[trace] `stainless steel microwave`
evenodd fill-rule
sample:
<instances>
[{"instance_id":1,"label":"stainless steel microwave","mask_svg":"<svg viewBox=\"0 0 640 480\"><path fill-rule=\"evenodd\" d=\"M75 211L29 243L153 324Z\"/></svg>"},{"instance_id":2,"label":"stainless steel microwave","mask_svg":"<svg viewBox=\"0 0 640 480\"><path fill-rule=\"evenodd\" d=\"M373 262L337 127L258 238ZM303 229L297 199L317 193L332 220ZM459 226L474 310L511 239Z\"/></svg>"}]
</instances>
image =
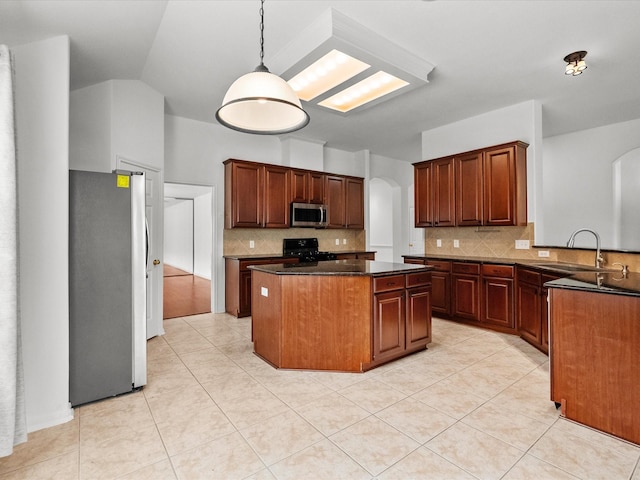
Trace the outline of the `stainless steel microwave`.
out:
<instances>
[{"instance_id":1,"label":"stainless steel microwave","mask_svg":"<svg viewBox=\"0 0 640 480\"><path fill-rule=\"evenodd\" d=\"M319 228L326 227L327 223L327 206L322 204L314 204L300 203L292 202L290 210L290 227L312 227Z\"/></svg>"}]
</instances>

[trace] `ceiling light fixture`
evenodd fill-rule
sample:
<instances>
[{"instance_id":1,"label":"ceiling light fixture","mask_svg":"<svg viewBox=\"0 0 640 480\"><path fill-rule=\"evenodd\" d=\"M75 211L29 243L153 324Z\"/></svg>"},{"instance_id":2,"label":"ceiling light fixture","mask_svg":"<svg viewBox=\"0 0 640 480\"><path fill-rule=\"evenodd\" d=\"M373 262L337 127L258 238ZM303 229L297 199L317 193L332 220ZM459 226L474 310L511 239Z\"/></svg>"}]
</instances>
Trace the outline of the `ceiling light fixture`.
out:
<instances>
[{"instance_id":1,"label":"ceiling light fixture","mask_svg":"<svg viewBox=\"0 0 640 480\"><path fill-rule=\"evenodd\" d=\"M564 61L568 63L567 64L565 70L565 75L569 75L576 76L581 74L587 67L587 66L583 58L587 55L587 51L578 51L568 55L564 57Z\"/></svg>"},{"instance_id":2,"label":"ceiling light fixture","mask_svg":"<svg viewBox=\"0 0 640 480\"><path fill-rule=\"evenodd\" d=\"M215 117L221 124L231 129L247 133L271 135L288 133L301 129L309 123L310 117L302 108L299 98L286 81L269 71L263 62L264 56L264 0L261 0L260 15L260 63L253 72L244 75L236 80L229 88L223 100L222 106L217 110Z\"/></svg>"},{"instance_id":3,"label":"ceiling light fixture","mask_svg":"<svg viewBox=\"0 0 640 480\"><path fill-rule=\"evenodd\" d=\"M319 105L345 113L356 108L386 95L410 84L399 78L382 71L378 72L322 101L318 103Z\"/></svg>"}]
</instances>

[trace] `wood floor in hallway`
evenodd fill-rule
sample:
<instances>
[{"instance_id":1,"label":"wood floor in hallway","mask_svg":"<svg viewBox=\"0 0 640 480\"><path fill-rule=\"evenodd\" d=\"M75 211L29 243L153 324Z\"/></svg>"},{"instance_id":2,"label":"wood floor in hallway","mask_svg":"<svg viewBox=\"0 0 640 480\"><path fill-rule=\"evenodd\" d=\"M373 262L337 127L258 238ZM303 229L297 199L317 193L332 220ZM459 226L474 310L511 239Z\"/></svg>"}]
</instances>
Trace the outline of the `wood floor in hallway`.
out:
<instances>
[{"instance_id":1,"label":"wood floor in hallway","mask_svg":"<svg viewBox=\"0 0 640 480\"><path fill-rule=\"evenodd\" d=\"M211 281L169 265L164 265L164 289L163 312L163 319L180 317L211 312Z\"/></svg>"}]
</instances>

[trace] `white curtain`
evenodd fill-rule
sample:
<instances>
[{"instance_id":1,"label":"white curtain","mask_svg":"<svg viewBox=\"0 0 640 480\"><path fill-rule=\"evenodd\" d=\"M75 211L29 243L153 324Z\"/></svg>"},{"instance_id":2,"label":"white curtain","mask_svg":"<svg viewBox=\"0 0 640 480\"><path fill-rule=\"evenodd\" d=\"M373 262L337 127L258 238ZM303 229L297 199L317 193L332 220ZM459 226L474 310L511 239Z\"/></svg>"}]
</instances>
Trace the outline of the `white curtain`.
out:
<instances>
[{"instance_id":1,"label":"white curtain","mask_svg":"<svg viewBox=\"0 0 640 480\"><path fill-rule=\"evenodd\" d=\"M18 263L17 185L12 71L9 47L0 44L0 457L11 455L14 445L27 441L27 436L20 333Z\"/></svg>"}]
</instances>

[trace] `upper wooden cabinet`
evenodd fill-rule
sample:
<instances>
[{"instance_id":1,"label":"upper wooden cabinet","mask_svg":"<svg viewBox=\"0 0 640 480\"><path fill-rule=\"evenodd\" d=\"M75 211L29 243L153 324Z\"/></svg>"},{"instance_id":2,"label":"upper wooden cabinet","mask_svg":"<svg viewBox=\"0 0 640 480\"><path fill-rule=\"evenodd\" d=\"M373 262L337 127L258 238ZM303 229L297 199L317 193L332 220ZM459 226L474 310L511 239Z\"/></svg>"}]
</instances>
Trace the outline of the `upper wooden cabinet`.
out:
<instances>
[{"instance_id":1,"label":"upper wooden cabinet","mask_svg":"<svg viewBox=\"0 0 640 480\"><path fill-rule=\"evenodd\" d=\"M415 192L415 227L444 226L470 226L487 225L500 226L527 225L527 217L526 143L518 141L414 164Z\"/></svg>"},{"instance_id":2,"label":"upper wooden cabinet","mask_svg":"<svg viewBox=\"0 0 640 480\"><path fill-rule=\"evenodd\" d=\"M291 202L320 204L324 203L325 177L324 173L295 169L290 169Z\"/></svg>"},{"instance_id":3,"label":"upper wooden cabinet","mask_svg":"<svg viewBox=\"0 0 640 480\"><path fill-rule=\"evenodd\" d=\"M225 171L225 228L289 228L290 202L328 204L328 228L364 229L364 182L362 178L331 174L282 166L232 159L224 161Z\"/></svg>"},{"instance_id":4,"label":"upper wooden cabinet","mask_svg":"<svg viewBox=\"0 0 640 480\"><path fill-rule=\"evenodd\" d=\"M415 166L415 216L416 226L424 227L435 226L455 226L454 162L452 157L422 163Z\"/></svg>"},{"instance_id":5,"label":"upper wooden cabinet","mask_svg":"<svg viewBox=\"0 0 640 480\"><path fill-rule=\"evenodd\" d=\"M362 178L351 177L347 177L336 175L326 175L325 190L325 202L328 207L328 228L341 228L364 229L364 182Z\"/></svg>"},{"instance_id":6,"label":"upper wooden cabinet","mask_svg":"<svg viewBox=\"0 0 640 480\"><path fill-rule=\"evenodd\" d=\"M289 205L290 201L288 168L284 167L241 161L231 159L224 162L225 168L225 228L288 228L289 220Z\"/></svg>"}]
</instances>

